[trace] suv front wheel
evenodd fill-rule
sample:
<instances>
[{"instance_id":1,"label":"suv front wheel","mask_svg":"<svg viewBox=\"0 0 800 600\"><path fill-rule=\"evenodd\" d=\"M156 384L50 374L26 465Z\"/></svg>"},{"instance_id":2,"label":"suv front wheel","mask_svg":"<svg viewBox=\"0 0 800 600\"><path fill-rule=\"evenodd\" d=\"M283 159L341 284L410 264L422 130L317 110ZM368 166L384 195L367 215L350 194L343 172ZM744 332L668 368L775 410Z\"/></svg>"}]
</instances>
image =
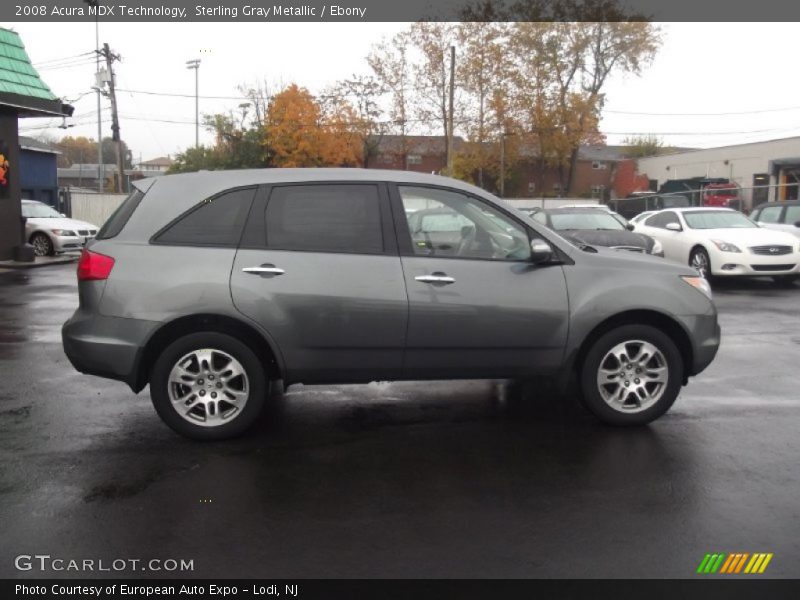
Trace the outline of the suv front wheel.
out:
<instances>
[{"instance_id":1,"label":"suv front wheel","mask_svg":"<svg viewBox=\"0 0 800 600\"><path fill-rule=\"evenodd\" d=\"M671 407L678 395L683 381L683 363L680 353L671 338L661 331L651 326L635 324L618 327L606 333L596 340L588 352L582 366L580 379L585 405L603 422L615 425L641 425L652 421L662 415Z\"/></svg>"},{"instance_id":2,"label":"suv front wheel","mask_svg":"<svg viewBox=\"0 0 800 600\"><path fill-rule=\"evenodd\" d=\"M150 394L155 409L164 422L175 431L189 438L200 440L216 440L234 437L244 432L258 417L264 405L268 390L263 366L254 352L245 344L230 335L213 332L202 332L188 335L177 340L165 348L155 362L150 379Z\"/></svg>"}]
</instances>

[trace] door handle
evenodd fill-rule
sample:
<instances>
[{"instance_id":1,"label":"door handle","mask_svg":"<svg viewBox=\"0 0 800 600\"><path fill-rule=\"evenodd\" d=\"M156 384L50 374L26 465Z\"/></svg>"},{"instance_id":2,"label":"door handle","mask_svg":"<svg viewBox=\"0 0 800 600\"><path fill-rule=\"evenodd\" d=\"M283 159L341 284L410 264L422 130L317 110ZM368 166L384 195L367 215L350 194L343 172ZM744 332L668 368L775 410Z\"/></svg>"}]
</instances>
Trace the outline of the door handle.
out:
<instances>
[{"instance_id":1,"label":"door handle","mask_svg":"<svg viewBox=\"0 0 800 600\"><path fill-rule=\"evenodd\" d=\"M450 284L455 283L455 279L453 277L447 276L443 274L434 274L430 275L415 276L415 280L420 282L434 284Z\"/></svg>"},{"instance_id":2,"label":"door handle","mask_svg":"<svg viewBox=\"0 0 800 600\"><path fill-rule=\"evenodd\" d=\"M260 266L243 268L242 271L246 273L261 275L281 275L286 274L284 270L273 265L262 265Z\"/></svg>"}]
</instances>

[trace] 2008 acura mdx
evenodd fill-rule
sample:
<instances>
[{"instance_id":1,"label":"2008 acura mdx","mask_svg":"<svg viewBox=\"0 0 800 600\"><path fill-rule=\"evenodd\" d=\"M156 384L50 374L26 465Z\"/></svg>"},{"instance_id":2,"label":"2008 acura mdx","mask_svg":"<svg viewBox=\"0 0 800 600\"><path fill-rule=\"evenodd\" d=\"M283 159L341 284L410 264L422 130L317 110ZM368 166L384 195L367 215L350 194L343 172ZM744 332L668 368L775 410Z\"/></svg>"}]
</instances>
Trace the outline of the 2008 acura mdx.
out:
<instances>
[{"instance_id":1,"label":"2008 acura mdx","mask_svg":"<svg viewBox=\"0 0 800 600\"><path fill-rule=\"evenodd\" d=\"M622 425L647 423L667 411L690 376L698 374L714 359L721 338L709 285L691 268L641 255L571 243L480 189L449 178L407 172L348 169L267 169L174 175L135 182L136 188L85 249L78 266L80 306L63 327L64 351L80 372L122 380L136 393L149 383L155 411L177 432L196 439L219 439L238 435L254 422L267 399L270 382L315 384L391 380L555 377L563 390L575 379L586 406L604 422Z\"/></svg>"}]
</instances>

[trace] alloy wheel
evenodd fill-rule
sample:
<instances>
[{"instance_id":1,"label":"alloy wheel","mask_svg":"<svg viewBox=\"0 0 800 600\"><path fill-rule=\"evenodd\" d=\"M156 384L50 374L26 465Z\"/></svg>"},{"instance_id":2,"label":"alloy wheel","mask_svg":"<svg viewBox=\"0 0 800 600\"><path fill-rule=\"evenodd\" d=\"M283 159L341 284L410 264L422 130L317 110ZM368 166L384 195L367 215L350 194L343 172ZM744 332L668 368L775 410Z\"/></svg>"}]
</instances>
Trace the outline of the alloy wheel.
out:
<instances>
[{"instance_id":1,"label":"alloy wheel","mask_svg":"<svg viewBox=\"0 0 800 600\"><path fill-rule=\"evenodd\" d=\"M204 348L193 351L185 355L176 362L169 374L168 381L169 398L175 411L184 419L193 424L208 427L216 427L230 422L241 414L249 395L249 381L246 371L240 362L229 354L217 349Z\"/></svg>"},{"instance_id":2,"label":"alloy wheel","mask_svg":"<svg viewBox=\"0 0 800 600\"><path fill-rule=\"evenodd\" d=\"M634 413L646 410L658 402L666 390L669 378L669 368L664 354L652 343L640 340L631 340L617 344L606 353L599 366L597 376L597 386L602 399L614 410L625 413Z\"/></svg>"},{"instance_id":3,"label":"alloy wheel","mask_svg":"<svg viewBox=\"0 0 800 600\"><path fill-rule=\"evenodd\" d=\"M699 271L700 274L703 278L708 279L709 269L709 261L707 255L702 251L697 251L693 253L690 265Z\"/></svg>"},{"instance_id":4,"label":"alloy wheel","mask_svg":"<svg viewBox=\"0 0 800 600\"><path fill-rule=\"evenodd\" d=\"M49 240L43 235L40 234L35 236L32 241L32 245L34 249L35 256L43 257L49 255L51 246Z\"/></svg>"}]
</instances>

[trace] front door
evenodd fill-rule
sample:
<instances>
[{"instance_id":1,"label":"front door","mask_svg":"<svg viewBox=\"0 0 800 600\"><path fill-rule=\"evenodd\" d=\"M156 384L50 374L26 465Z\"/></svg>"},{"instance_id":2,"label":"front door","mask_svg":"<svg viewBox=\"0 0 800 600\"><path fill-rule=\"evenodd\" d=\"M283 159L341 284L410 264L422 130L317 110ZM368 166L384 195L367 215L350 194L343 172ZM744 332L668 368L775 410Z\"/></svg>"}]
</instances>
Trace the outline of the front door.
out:
<instances>
[{"instance_id":1,"label":"front door","mask_svg":"<svg viewBox=\"0 0 800 600\"><path fill-rule=\"evenodd\" d=\"M378 184L321 183L275 186L260 195L253 207L231 272L231 293L237 309L260 324L277 344L286 364L289 382L365 381L400 377L407 322L408 305L400 260L397 251L385 187Z\"/></svg>"},{"instance_id":2,"label":"front door","mask_svg":"<svg viewBox=\"0 0 800 600\"><path fill-rule=\"evenodd\" d=\"M564 275L561 264L536 265L531 262L528 230L525 225L479 198L450 189L399 185L393 189L393 205L409 302L409 319L404 372L405 377L510 377L555 370L561 364L568 327L568 302Z\"/></svg>"}]
</instances>

